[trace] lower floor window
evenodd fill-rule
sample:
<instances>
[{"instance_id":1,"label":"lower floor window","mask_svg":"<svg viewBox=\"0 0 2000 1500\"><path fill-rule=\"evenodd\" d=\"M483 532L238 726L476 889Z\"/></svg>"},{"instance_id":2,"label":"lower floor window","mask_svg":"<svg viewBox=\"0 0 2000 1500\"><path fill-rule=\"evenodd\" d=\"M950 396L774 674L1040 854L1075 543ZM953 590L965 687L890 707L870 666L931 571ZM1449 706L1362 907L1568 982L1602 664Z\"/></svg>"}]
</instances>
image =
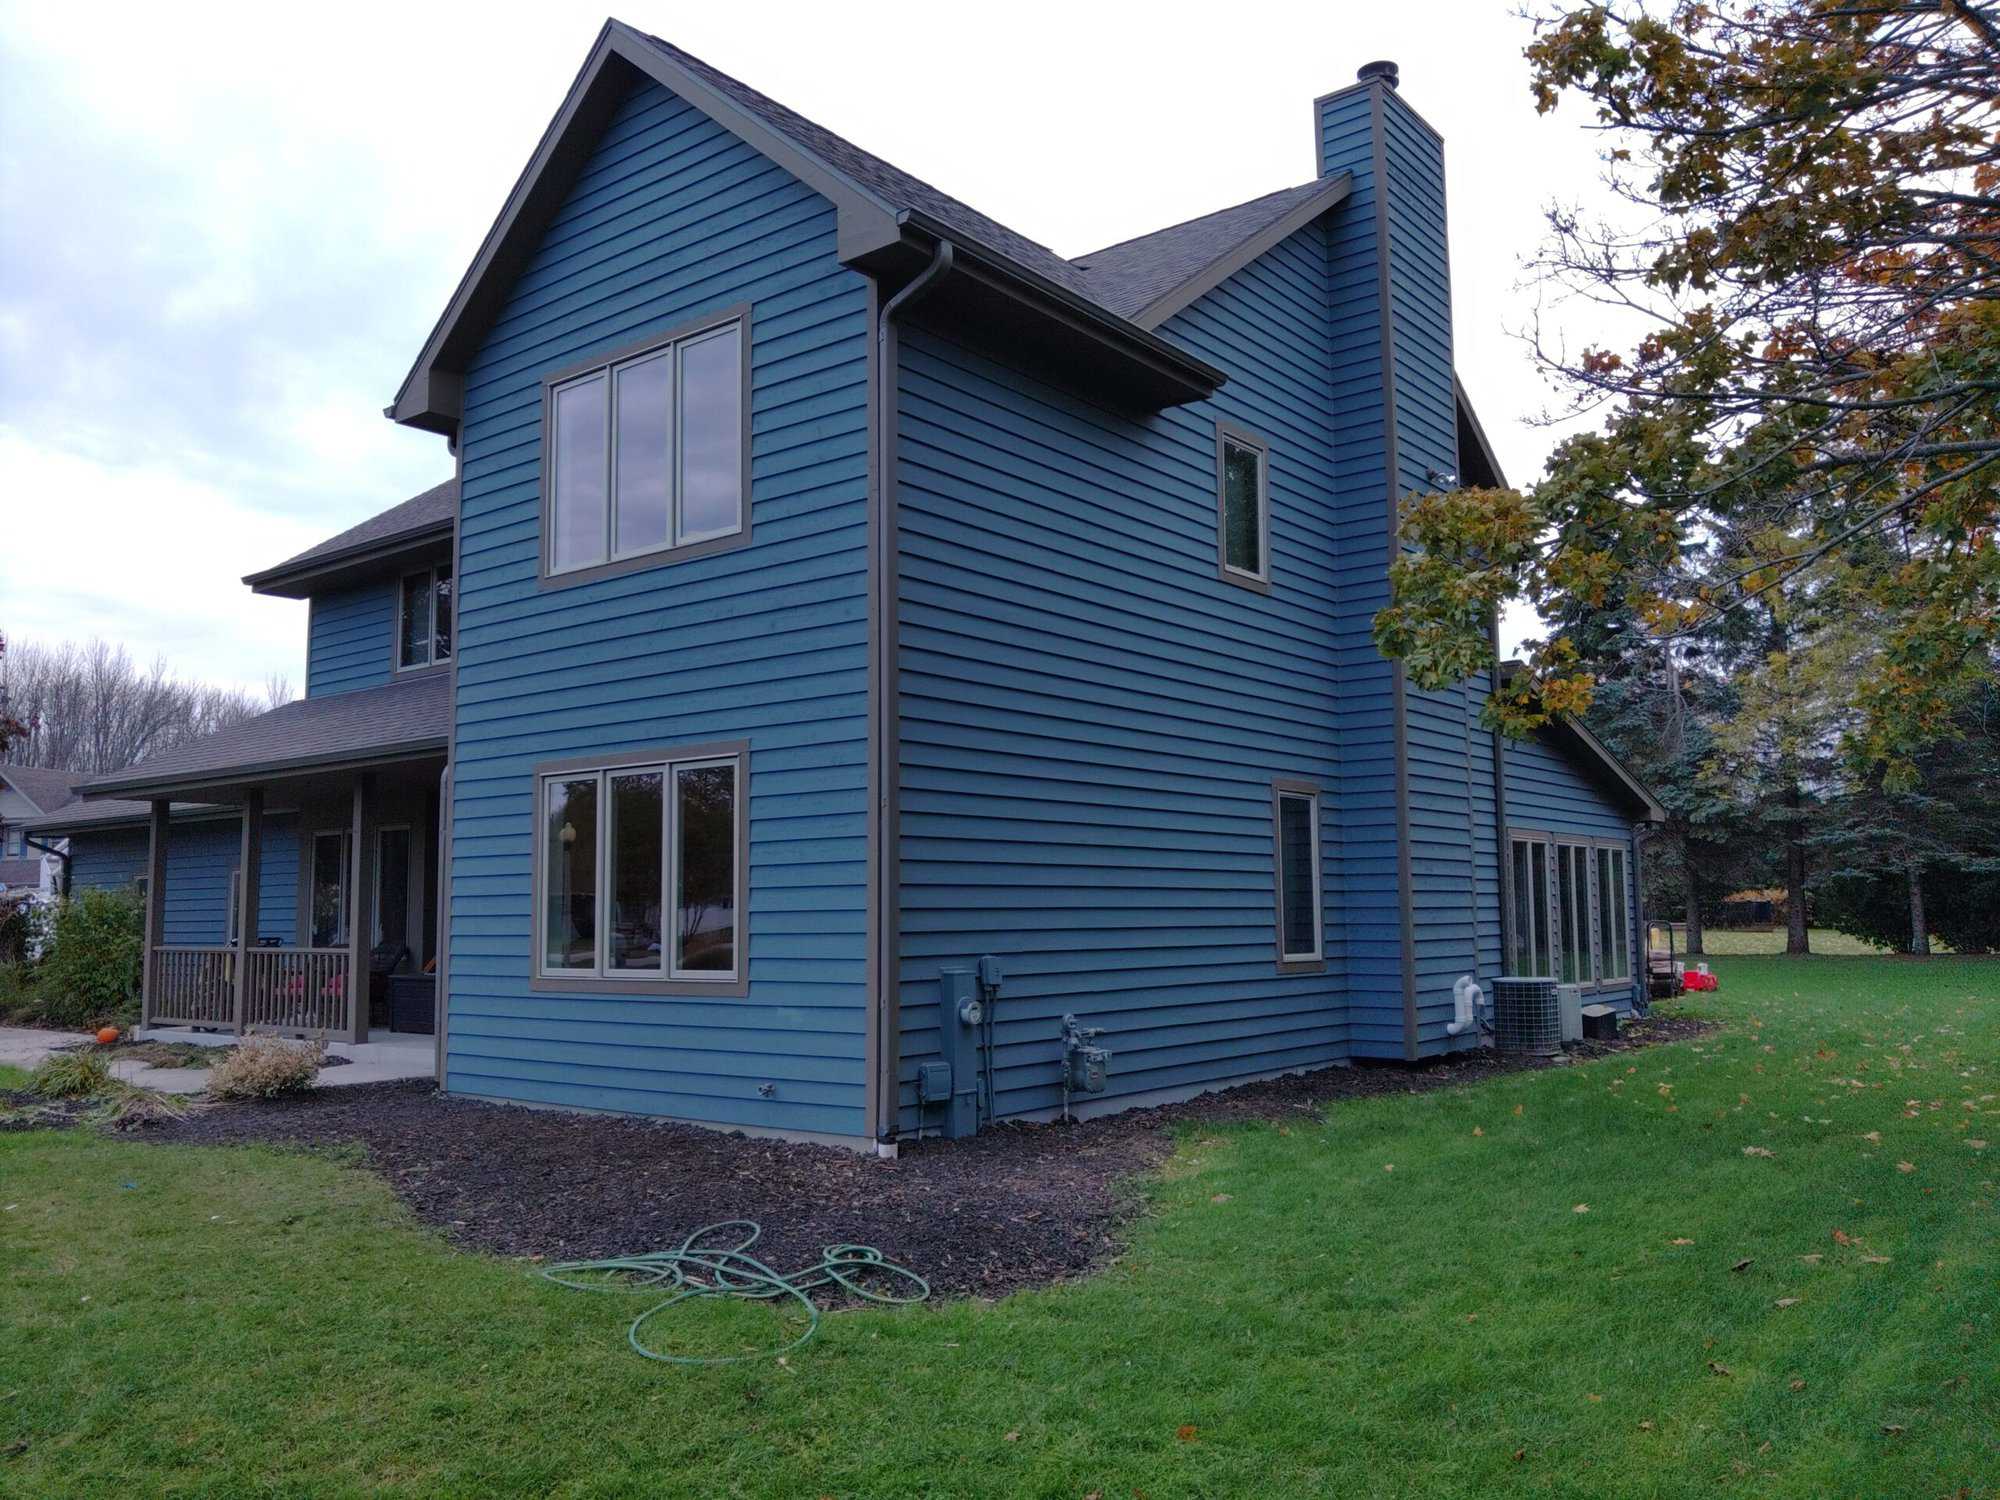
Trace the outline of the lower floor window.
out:
<instances>
[{"instance_id":1,"label":"lower floor window","mask_svg":"<svg viewBox=\"0 0 2000 1500\"><path fill-rule=\"evenodd\" d=\"M541 910L538 970L547 976L733 981L740 969L743 868L740 807L743 754L735 753L546 772L538 778L539 819L537 874Z\"/></svg>"},{"instance_id":2,"label":"lower floor window","mask_svg":"<svg viewBox=\"0 0 2000 1500\"><path fill-rule=\"evenodd\" d=\"M1309 785L1278 782L1274 788L1275 850L1277 883L1278 957L1280 965L1318 964L1323 958L1318 791Z\"/></svg>"},{"instance_id":3,"label":"lower floor window","mask_svg":"<svg viewBox=\"0 0 2000 1500\"><path fill-rule=\"evenodd\" d=\"M1510 841L1511 932L1508 968L1513 975L1556 978L1563 983L1607 983L1630 979L1630 916L1626 849L1598 843L1565 842L1541 836L1517 836Z\"/></svg>"}]
</instances>

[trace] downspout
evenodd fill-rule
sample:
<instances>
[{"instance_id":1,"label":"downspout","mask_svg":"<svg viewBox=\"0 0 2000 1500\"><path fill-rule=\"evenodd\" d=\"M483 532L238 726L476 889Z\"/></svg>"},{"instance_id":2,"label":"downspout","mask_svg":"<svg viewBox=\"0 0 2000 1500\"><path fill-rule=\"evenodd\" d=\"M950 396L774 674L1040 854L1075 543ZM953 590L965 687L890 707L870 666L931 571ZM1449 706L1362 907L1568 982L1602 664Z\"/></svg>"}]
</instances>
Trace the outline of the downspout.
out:
<instances>
[{"instance_id":1,"label":"downspout","mask_svg":"<svg viewBox=\"0 0 2000 1500\"><path fill-rule=\"evenodd\" d=\"M876 840L875 887L868 896L874 914L876 990L874 997L876 1133L879 1152L893 1153L899 1113L900 1077L899 869L898 865L899 803L898 572L897 475L899 358L895 324L899 316L931 292L952 269L956 250L949 240L937 240L929 264L878 309L876 331L876 445L880 494L877 554L871 558L877 628L875 671L877 699L873 706L878 763L873 828Z\"/></svg>"},{"instance_id":2,"label":"downspout","mask_svg":"<svg viewBox=\"0 0 2000 1500\"><path fill-rule=\"evenodd\" d=\"M1650 930L1646 913L1644 889L1644 846L1659 831L1649 820L1633 825L1632 842L1632 873L1637 952L1630 962L1634 984L1632 1009L1635 1016L1649 1016L1651 992Z\"/></svg>"},{"instance_id":3,"label":"downspout","mask_svg":"<svg viewBox=\"0 0 2000 1500\"><path fill-rule=\"evenodd\" d=\"M71 893L71 858L68 851L42 842L24 833L23 842L26 847L36 849L59 860L61 868L60 887L60 896L67 901Z\"/></svg>"}]
</instances>

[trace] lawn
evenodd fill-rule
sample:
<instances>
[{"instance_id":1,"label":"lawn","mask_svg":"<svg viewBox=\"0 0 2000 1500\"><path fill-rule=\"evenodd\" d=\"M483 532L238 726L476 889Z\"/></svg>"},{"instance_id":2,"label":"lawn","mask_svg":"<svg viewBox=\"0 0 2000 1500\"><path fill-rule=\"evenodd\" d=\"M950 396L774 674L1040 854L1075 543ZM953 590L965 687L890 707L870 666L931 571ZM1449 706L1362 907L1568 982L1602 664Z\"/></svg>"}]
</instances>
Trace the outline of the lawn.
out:
<instances>
[{"instance_id":1,"label":"lawn","mask_svg":"<svg viewBox=\"0 0 2000 1500\"><path fill-rule=\"evenodd\" d=\"M538 1285L520 1265L455 1252L410 1221L381 1182L354 1165L254 1148L163 1147L69 1131L0 1136L0 1492L26 1495L443 1493L452 1494L891 1496L1903 1496L2000 1496L2000 1220L2000 962L1732 958L1715 962L1724 988L1701 1001L1727 1028L1701 1041L1435 1093L1341 1102L1323 1122L1190 1132L1149 1195L1129 1253L1093 1281L988 1303L837 1315L790 1361L691 1371L641 1362L624 1345L631 1304ZM775 1313L703 1306L674 1327L722 1350L769 1340Z\"/></svg>"},{"instance_id":2,"label":"lawn","mask_svg":"<svg viewBox=\"0 0 2000 1500\"><path fill-rule=\"evenodd\" d=\"M1718 956L1781 955L1785 952L1786 934L1782 927L1767 929L1727 929L1710 927L1704 933L1704 954L1689 961L1698 962ZM1829 929L1811 928L1808 932L1808 945L1814 956L1875 956L1886 951L1863 939Z\"/></svg>"}]
</instances>

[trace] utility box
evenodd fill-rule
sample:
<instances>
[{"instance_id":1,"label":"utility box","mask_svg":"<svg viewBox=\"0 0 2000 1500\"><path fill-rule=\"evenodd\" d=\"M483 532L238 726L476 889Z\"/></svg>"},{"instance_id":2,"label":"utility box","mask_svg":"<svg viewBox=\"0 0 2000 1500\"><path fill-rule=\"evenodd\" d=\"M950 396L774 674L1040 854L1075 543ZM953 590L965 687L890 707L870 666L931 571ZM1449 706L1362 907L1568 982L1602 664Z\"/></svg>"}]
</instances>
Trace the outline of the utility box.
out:
<instances>
[{"instance_id":1,"label":"utility box","mask_svg":"<svg viewBox=\"0 0 2000 1500\"><path fill-rule=\"evenodd\" d=\"M1583 1007L1581 1013L1583 1035L1586 1040L1613 1040L1619 1035L1620 1018L1616 1008L1605 1004L1591 1004Z\"/></svg>"},{"instance_id":2,"label":"utility box","mask_svg":"<svg viewBox=\"0 0 2000 1500\"><path fill-rule=\"evenodd\" d=\"M1103 1027L1083 1027L1074 1014L1063 1017L1063 1083L1067 1094L1104 1092L1111 1053L1094 1042L1103 1034Z\"/></svg>"},{"instance_id":3,"label":"utility box","mask_svg":"<svg viewBox=\"0 0 2000 1500\"><path fill-rule=\"evenodd\" d=\"M1581 985L1565 984L1558 987L1558 1007L1560 1026L1560 1040L1564 1045L1582 1041L1584 1036L1582 1015L1583 1005L1583 991Z\"/></svg>"},{"instance_id":4,"label":"utility box","mask_svg":"<svg viewBox=\"0 0 2000 1500\"><path fill-rule=\"evenodd\" d=\"M975 970L968 968L945 968L940 975L939 1018L940 1046L950 1078L944 1096L935 1102L942 1106L942 1118L936 1122L943 1135L952 1139L975 1134L979 1123L979 1041L984 1008Z\"/></svg>"}]
</instances>

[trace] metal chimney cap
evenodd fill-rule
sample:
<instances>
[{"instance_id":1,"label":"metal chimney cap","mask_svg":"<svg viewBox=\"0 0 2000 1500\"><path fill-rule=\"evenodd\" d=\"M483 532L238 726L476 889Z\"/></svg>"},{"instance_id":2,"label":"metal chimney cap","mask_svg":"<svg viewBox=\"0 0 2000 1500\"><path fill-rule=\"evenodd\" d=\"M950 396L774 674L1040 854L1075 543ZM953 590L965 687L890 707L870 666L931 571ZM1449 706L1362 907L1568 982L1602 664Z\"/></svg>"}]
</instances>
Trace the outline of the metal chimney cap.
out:
<instances>
[{"instance_id":1,"label":"metal chimney cap","mask_svg":"<svg viewBox=\"0 0 2000 1500\"><path fill-rule=\"evenodd\" d=\"M1399 84L1399 66L1392 60L1377 60L1362 66L1357 72L1358 81L1365 83L1380 79L1391 89L1396 89Z\"/></svg>"}]
</instances>

